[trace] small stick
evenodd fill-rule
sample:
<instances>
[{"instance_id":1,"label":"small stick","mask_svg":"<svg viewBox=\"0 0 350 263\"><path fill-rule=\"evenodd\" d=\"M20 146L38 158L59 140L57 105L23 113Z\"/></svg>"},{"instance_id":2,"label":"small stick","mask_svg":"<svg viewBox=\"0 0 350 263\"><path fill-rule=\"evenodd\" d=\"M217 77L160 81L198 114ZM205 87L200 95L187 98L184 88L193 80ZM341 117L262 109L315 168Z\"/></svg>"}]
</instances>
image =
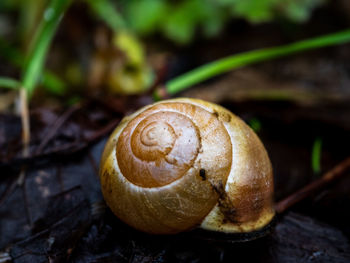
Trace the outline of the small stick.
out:
<instances>
[{"instance_id":1,"label":"small stick","mask_svg":"<svg viewBox=\"0 0 350 263\"><path fill-rule=\"evenodd\" d=\"M27 94L27 90L25 88L21 88L20 91L20 110L22 125L22 133L23 153L23 157L28 157L29 153L30 133L30 122L28 106Z\"/></svg>"},{"instance_id":2,"label":"small stick","mask_svg":"<svg viewBox=\"0 0 350 263\"><path fill-rule=\"evenodd\" d=\"M30 119L28 105L28 94L26 89L22 87L20 90L20 110L22 126L22 142L23 146L22 155L23 158L27 158L29 156L30 134ZM20 175L17 181L17 184L21 186L23 183L25 179L25 174L26 168L27 167L23 166L21 168Z\"/></svg>"},{"instance_id":3,"label":"small stick","mask_svg":"<svg viewBox=\"0 0 350 263\"><path fill-rule=\"evenodd\" d=\"M98 165L97 165L93 156L91 153L90 149L88 152L88 158L92 168L96 177L99 178L99 172Z\"/></svg>"},{"instance_id":4,"label":"small stick","mask_svg":"<svg viewBox=\"0 0 350 263\"><path fill-rule=\"evenodd\" d=\"M37 155L38 155L43 152L43 151L46 146L56 134L57 132L74 113L81 108L81 104L77 104L71 107L60 116L56 119L53 125L46 135L45 135L43 140L42 140L35 153Z\"/></svg>"},{"instance_id":5,"label":"small stick","mask_svg":"<svg viewBox=\"0 0 350 263\"><path fill-rule=\"evenodd\" d=\"M7 263L12 262L12 258L9 253L5 252L0 252L0 263Z\"/></svg>"},{"instance_id":6,"label":"small stick","mask_svg":"<svg viewBox=\"0 0 350 263\"><path fill-rule=\"evenodd\" d=\"M282 213L297 203L301 201L309 196L316 191L321 189L328 184L343 176L350 167L350 157L349 157L337 165L332 169L326 173L320 178L312 182L301 189L282 200L278 202L275 206L275 211L278 213Z\"/></svg>"}]
</instances>

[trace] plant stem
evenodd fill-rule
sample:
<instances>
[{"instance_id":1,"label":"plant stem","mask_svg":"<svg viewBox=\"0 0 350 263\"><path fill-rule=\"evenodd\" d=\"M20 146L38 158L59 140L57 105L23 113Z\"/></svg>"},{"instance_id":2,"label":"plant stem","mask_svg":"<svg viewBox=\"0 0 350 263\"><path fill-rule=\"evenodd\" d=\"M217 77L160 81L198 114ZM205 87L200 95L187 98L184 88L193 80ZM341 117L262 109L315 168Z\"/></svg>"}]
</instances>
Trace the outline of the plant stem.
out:
<instances>
[{"instance_id":1,"label":"plant stem","mask_svg":"<svg viewBox=\"0 0 350 263\"><path fill-rule=\"evenodd\" d=\"M28 107L27 90L22 88L20 90L20 110L22 125L22 132L23 152L23 157L28 157L29 153L30 132L29 110Z\"/></svg>"},{"instance_id":2,"label":"plant stem","mask_svg":"<svg viewBox=\"0 0 350 263\"><path fill-rule=\"evenodd\" d=\"M303 200L312 194L326 186L328 184L338 179L342 176L348 174L346 173L350 168L350 157L349 157L343 161L336 166L317 180L312 182L301 189L280 201L275 205L275 209L277 213L283 213L292 206L299 202Z\"/></svg>"},{"instance_id":3,"label":"plant stem","mask_svg":"<svg viewBox=\"0 0 350 263\"><path fill-rule=\"evenodd\" d=\"M22 81L22 87L27 90L28 94L28 98L30 98L34 90L39 77L41 74L46 55L52 39L55 33L63 14L69 5L72 0L52 0L47 8L44 13L43 18L40 24L32 43L31 42L31 47L27 61L24 71Z\"/></svg>"},{"instance_id":4,"label":"plant stem","mask_svg":"<svg viewBox=\"0 0 350 263\"><path fill-rule=\"evenodd\" d=\"M169 95L173 95L190 87L208 79L231 70L263 61L269 60L297 53L303 51L339 44L350 42L350 30L343 31L323 36L305 40L286 45L269 48L260 49L241 53L211 62L177 77L171 80L166 83L166 91Z\"/></svg>"},{"instance_id":5,"label":"plant stem","mask_svg":"<svg viewBox=\"0 0 350 263\"><path fill-rule=\"evenodd\" d=\"M51 0L50 4L44 12L43 17L35 36L30 46L29 53L24 69L22 81L22 85L20 89L20 108L22 124L22 136L23 150L22 154L25 159L29 156L30 134L30 118L29 113L28 100L31 96L36 86L38 79L41 74L46 55L53 37L64 12L71 2L70 0ZM16 184L22 186L25 181L26 167L22 165L20 174ZM29 220L30 216L28 216Z\"/></svg>"}]
</instances>

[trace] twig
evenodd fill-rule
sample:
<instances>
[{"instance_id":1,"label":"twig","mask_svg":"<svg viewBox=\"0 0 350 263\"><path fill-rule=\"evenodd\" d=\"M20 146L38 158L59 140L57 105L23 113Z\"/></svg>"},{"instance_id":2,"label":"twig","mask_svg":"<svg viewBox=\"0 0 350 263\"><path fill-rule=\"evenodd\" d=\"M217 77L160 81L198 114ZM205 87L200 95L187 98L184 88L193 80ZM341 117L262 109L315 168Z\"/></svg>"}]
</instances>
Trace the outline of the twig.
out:
<instances>
[{"instance_id":1,"label":"twig","mask_svg":"<svg viewBox=\"0 0 350 263\"><path fill-rule=\"evenodd\" d=\"M282 213L297 203L303 200L309 196L316 191L321 189L330 183L334 181L342 176L346 174L346 173L350 168L350 157L349 157L337 165L332 169L325 174L318 180L312 182L296 192L292 194L286 198L280 201L275 205L275 209L277 213Z\"/></svg>"},{"instance_id":2,"label":"twig","mask_svg":"<svg viewBox=\"0 0 350 263\"><path fill-rule=\"evenodd\" d=\"M12 258L9 253L5 252L0 252L0 263L5 263L12 262Z\"/></svg>"},{"instance_id":3,"label":"twig","mask_svg":"<svg viewBox=\"0 0 350 263\"><path fill-rule=\"evenodd\" d=\"M64 156L71 155L75 153L84 149L102 138L110 133L117 125L120 121L120 119L116 119L111 121L106 125L92 134L86 137L81 141L77 141L67 144L62 145L54 148L50 151L36 155L37 154L32 154L26 158L17 158L6 163L4 162L0 162L0 168L2 167L15 166L32 163L38 160L42 161L43 159L54 156Z\"/></svg>"},{"instance_id":4,"label":"twig","mask_svg":"<svg viewBox=\"0 0 350 263\"><path fill-rule=\"evenodd\" d=\"M110 122L102 128L98 130L93 134L92 135L87 137L86 142L89 143L94 142L103 137L113 130L117 125L120 121L120 119L116 119Z\"/></svg>"},{"instance_id":5,"label":"twig","mask_svg":"<svg viewBox=\"0 0 350 263\"><path fill-rule=\"evenodd\" d=\"M23 182L21 186L23 197L25 209L25 213L27 220L28 225L31 226L32 226L32 218L31 213L29 207L29 203L27 195L26 185L26 181L24 179Z\"/></svg>"},{"instance_id":6,"label":"twig","mask_svg":"<svg viewBox=\"0 0 350 263\"><path fill-rule=\"evenodd\" d=\"M21 87L20 92L20 110L22 126L22 131L23 155L24 157L28 157L29 153L30 133L30 120L28 107L27 90Z\"/></svg>"},{"instance_id":7,"label":"twig","mask_svg":"<svg viewBox=\"0 0 350 263\"><path fill-rule=\"evenodd\" d=\"M59 117L57 118L52 127L44 137L44 138L41 142L36 151L35 154L38 155L43 151L46 146L56 134L57 132L63 125L73 114L74 113L81 108L81 104L77 104L70 108Z\"/></svg>"},{"instance_id":8,"label":"twig","mask_svg":"<svg viewBox=\"0 0 350 263\"><path fill-rule=\"evenodd\" d=\"M99 171L98 166L95 161L94 157L92 155L90 149L88 152L88 158L92 168L96 177L99 178Z\"/></svg>"},{"instance_id":9,"label":"twig","mask_svg":"<svg viewBox=\"0 0 350 263\"><path fill-rule=\"evenodd\" d=\"M2 205L12 193L13 193L17 186L17 181L20 175L18 175L16 180L10 182L7 186L5 190L1 196L0 197L0 208Z\"/></svg>"},{"instance_id":10,"label":"twig","mask_svg":"<svg viewBox=\"0 0 350 263\"><path fill-rule=\"evenodd\" d=\"M22 88L20 90L20 110L22 126L22 142L23 146L22 155L23 158L27 158L29 155L30 133L30 119L28 105L28 101L27 96L28 94L26 89ZM16 183L20 186L24 184L23 183L25 179L25 171L26 167L22 165L20 175Z\"/></svg>"}]
</instances>

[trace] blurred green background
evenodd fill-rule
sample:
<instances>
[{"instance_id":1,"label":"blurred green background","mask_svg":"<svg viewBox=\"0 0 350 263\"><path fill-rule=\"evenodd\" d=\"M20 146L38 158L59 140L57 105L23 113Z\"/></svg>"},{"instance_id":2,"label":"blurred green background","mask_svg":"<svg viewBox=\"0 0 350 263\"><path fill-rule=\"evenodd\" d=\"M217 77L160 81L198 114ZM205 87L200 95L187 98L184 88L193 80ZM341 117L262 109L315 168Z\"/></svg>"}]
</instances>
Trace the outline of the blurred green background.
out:
<instances>
[{"instance_id":1,"label":"blurred green background","mask_svg":"<svg viewBox=\"0 0 350 263\"><path fill-rule=\"evenodd\" d=\"M82 96L98 94L140 94L170 78L209 61L196 57L187 61L172 59L174 56L188 54L192 50L218 39L222 39L237 32L251 31L256 27L261 29L268 24L272 31L278 28L278 34L290 40L298 39L309 34L300 34L304 24L310 20L314 11L330 4L327 0L188 0L177 1L147 0L79 0L75 1L63 0L1 0L0 5L0 73L3 77L0 82L0 94L8 93L5 88L25 88L29 94L52 99L65 97L64 103L73 103L79 100ZM231 51L245 51L251 48L260 48L259 42L252 39L247 41L246 49L237 47ZM216 52L217 46L213 46L211 59L216 59L233 54ZM279 37L273 44L285 44ZM224 46L221 50L231 50ZM262 48L267 45L262 41ZM236 43L225 43L232 46ZM343 6L345 1L339 1ZM162 73L166 67L166 73Z\"/></svg>"}]
</instances>

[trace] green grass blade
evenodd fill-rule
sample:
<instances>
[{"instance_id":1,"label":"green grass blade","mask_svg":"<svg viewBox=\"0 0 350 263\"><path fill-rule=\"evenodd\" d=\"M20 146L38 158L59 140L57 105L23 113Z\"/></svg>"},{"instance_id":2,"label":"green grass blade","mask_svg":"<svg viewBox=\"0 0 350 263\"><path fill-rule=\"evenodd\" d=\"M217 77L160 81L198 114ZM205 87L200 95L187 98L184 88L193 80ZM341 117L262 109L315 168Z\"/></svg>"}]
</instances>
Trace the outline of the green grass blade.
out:
<instances>
[{"instance_id":1,"label":"green grass blade","mask_svg":"<svg viewBox=\"0 0 350 263\"><path fill-rule=\"evenodd\" d=\"M58 95L62 95L67 91L67 87L66 83L50 71L44 71L42 75L41 83L47 90L53 94Z\"/></svg>"},{"instance_id":2,"label":"green grass blade","mask_svg":"<svg viewBox=\"0 0 350 263\"><path fill-rule=\"evenodd\" d=\"M249 125L254 131L255 132L257 133L260 132L262 124L261 124L260 120L256 118L253 118L249 120L248 123Z\"/></svg>"},{"instance_id":3,"label":"green grass blade","mask_svg":"<svg viewBox=\"0 0 350 263\"><path fill-rule=\"evenodd\" d=\"M22 84L18 81L14 79L5 77L0 77L0 88L17 89L19 89L21 85Z\"/></svg>"},{"instance_id":4,"label":"green grass blade","mask_svg":"<svg viewBox=\"0 0 350 263\"><path fill-rule=\"evenodd\" d=\"M126 27L126 25L121 15L117 10L115 6L108 0L86 0L87 2L90 6L93 11L110 27L116 32L117 32L121 29L127 28Z\"/></svg>"},{"instance_id":5,"label":"green grass blade","mask_svg":"<svg viewBox=\"0 0 350 263\"><path fill-rule=\"evenodd\" d=\"M61 19L65 11L70 4L71 0L52 0L46 10L45 10L43 18L40 24L33 41L31 46L31 50L27 59L26 66L25 65L22 81L23 88L25 88L28 92L30 98L34 90L42 70L46 55L51 42L54 35Z\"/></svg>"},{"instance_id":6,"label":"green grass blade","mask_svg":"<svg viewBox=\"0 0 350 263\"><path fill-rule=\"evenodd\" d=\"M231 70L256 63L281 57L312 49L313 49L350 42L350 30L346 30L341 32L331 34L297 42L287 45L281 46L250 51L231 56L209 63L177 77L171 80L166 83L166 89L168 94L173 95L183 90L208 79Z\"/></svg>"},{"instance_id":7,"label":"green grass blade","mask_svg":"<svg viewBox=\"0 0 350 263\"><path fill-rule=\"evenodd\" d=\"M43 74L41 81L42 86L51 92L55 94L61 95L62 94L66 91L67 86L65 82L50 70L44 70L42 74ZM14 47L10 45L4 40L0 37L0 55L13 65L15 66L23 69L24 66L23 55L19 50Z\"/></svg>"},{"instance_id":8,"label":"green grass blade","mask_svg":"<svg viewBox=\"0 0 350 263\"><path fill-rule=\"evenodd\" d=\"M321 162L322 144L322 139L318 137L319 138L316 138L313 144L311 158L311 164L313 172L316 174L320 173L321 169Z\"/></svg>"}]
</instances>

